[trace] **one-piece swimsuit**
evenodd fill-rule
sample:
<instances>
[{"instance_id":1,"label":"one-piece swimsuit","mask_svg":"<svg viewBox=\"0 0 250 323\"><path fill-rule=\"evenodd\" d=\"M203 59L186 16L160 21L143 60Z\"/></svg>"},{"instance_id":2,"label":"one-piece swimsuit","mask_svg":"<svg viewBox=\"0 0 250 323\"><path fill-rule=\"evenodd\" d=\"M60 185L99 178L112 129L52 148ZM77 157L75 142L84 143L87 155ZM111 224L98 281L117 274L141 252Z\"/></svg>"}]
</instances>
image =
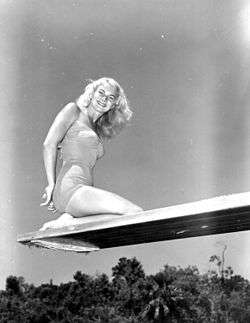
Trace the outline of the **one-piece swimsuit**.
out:
<instances>
[{"instance_id":1,"label":"one-piece swimsuit","mask_svg":"<svg viewBox=\"0 0 250 323\"><path fill-rule=\"evenodd\" d=\"M53 193L53 202L57 210L62 213L66 211L68 203L75 192L80 188L85 185L93 186L93 170L97 160L104 155L103 145L100 139L92 129L78 120L76 120L68 130L64 138L60 144L62 162L62 166L58 175Z\"/></svg>"}]
</instances>

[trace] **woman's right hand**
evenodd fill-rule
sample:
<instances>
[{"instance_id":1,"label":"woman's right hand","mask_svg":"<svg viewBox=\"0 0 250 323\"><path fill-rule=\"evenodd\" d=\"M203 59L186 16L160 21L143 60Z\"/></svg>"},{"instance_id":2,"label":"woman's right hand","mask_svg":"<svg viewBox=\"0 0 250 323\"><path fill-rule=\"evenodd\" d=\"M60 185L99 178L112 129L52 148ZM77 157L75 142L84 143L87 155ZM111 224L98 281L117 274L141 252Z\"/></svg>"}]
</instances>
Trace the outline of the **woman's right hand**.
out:
<instances>
[{"instance_id":1,"label":"woman's right hand","mask_svg":"<svg viewBox=\"0 0 250 323\"><path fill-rule=\"evenodd\" d=\"M40 204L40 206L44 206L48 205L48 210L53 211L51 212L55 212L56 210L55 206L54 206L52 198L52 194L54 189L54 185L48 185L45 189L43 195L42 194L42 199L46 200L44 202Z\"/></svg>"}]
</instances>

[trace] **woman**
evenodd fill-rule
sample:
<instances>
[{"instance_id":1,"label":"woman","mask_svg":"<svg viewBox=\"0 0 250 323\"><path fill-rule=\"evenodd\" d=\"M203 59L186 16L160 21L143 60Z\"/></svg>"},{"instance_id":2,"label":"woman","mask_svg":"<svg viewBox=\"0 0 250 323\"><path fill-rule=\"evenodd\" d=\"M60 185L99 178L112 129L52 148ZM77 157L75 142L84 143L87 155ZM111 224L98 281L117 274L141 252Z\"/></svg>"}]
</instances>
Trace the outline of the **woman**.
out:
<instances>
[{"instance_id":1,"label":"woman","mask_svg":"<svg viewBox=\"0 0 250 323\"><path fill-rule=\"evenodd\" d=\"M48 184L43 195L45 202L40 205L48 205L49 209L54 211L58 210L62 215L56 220L47 223L40 229L54 228L69 224L75 218L83 217L87 215L108 214L118 214L120 215L142 211L141 208L127 200L113 193L93 187L93 169L97 160L104 155L103 140L112 137L118 133L129 120L132 114L127 102L124 92L120 85L114 80L110 78L101 78L87 85L84 92L75 103L69 103L62 109L56 117L49 131L44 143L44 162L47 176ZM56 180L56 167L57 153L60 148L63 161L61 169Z\"/></svg>"}]
</instances>

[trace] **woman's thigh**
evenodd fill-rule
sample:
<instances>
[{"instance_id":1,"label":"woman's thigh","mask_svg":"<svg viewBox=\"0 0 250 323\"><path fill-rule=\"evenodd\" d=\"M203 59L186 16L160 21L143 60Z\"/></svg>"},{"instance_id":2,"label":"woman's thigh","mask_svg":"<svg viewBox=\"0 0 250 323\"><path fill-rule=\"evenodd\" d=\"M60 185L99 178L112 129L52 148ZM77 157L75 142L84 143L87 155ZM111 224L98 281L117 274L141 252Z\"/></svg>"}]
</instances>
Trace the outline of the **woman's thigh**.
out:
<instances>
[{"instance_id":1,"label":"woman's thigh","mask_svg":"<svg viewBox=\"0 0 250 323\"><path fill-rule=\"evenodd\" d=\"M80 217L88 215L99 214L105 214L109 213L116 214L122 214L135 213L143 210L138 206L116 194L100 189L90 186L83 186L76 190L67 205L65 212L69 213L75 217Z\"/></svg>"}]
</instances>

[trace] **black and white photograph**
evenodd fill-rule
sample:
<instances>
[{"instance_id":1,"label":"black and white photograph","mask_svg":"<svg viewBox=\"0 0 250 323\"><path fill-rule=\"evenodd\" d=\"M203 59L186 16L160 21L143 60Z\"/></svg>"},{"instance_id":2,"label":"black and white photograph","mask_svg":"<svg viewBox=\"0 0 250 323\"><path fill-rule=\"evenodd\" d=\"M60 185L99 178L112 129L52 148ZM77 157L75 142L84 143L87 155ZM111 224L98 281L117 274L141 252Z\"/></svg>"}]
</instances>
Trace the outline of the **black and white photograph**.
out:
<instances>
[{"instance_id":1,"label":"black and white photograph","mask_svg":"<svg viewBox=\"0 0 250 323\"><path fill-rule=\"evenodd\" d=\"M1 111L0 130L0 323L169 323L246 323L250 321L250 0L0 0L0 107Z\"/></svg>"}]
</instances>

